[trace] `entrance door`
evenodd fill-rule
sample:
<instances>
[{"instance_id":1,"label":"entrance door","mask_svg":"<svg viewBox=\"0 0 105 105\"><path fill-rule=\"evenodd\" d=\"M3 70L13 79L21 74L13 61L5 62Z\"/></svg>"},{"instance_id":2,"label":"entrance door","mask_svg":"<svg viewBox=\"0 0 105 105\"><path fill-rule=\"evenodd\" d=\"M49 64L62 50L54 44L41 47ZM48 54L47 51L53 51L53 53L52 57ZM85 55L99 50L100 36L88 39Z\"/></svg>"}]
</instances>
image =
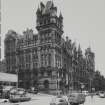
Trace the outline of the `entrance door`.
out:
<instances>
[{"instance_id":1,"label":"entrance door","mask_svg":"<svg viewBox=\"0 0 105 105\"><path fill-rule=\"evenodd\" d=\"M47 90L49 89L49 81L47 80L45 80L43 84L46 91Z\"/></svg>"}]
</instances>

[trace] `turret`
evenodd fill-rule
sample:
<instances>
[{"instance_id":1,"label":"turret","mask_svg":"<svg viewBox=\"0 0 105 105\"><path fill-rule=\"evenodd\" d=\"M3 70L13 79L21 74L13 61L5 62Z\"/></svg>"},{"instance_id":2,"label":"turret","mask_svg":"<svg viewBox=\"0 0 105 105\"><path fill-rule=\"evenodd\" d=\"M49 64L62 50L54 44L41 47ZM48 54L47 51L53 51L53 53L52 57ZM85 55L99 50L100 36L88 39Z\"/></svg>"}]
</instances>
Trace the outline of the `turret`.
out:
<instances>
[{"instance_id":1,"label":"turret","mask_svg":"<svg viewBox=\"0 0 105 105\"><path fill-rule=\"evenodd\" d=\"M82 56L82 51L79 43L78 50L78 57Z\"/></svg>"},{"instance_id":2,"label":"turret","mask_svg":"<svg viewBox=\"0 0 105 105\"><path fill-rule=\"evenodd\" d=\"M40 8L39 6L36 13L37 15L37 19L36 23L37 23L36 29L39 31L43 29L44 28L49 28L49 26L50 24L50 27L55 28L58 30L59 30L59 34L62 35L63 33L63 17L61 13L59 14L61 15L57 16L57 7L55 6L54 5L53 1L48 1L45 6L41 1L40 6Z\"/></svg>"}]
</instances>

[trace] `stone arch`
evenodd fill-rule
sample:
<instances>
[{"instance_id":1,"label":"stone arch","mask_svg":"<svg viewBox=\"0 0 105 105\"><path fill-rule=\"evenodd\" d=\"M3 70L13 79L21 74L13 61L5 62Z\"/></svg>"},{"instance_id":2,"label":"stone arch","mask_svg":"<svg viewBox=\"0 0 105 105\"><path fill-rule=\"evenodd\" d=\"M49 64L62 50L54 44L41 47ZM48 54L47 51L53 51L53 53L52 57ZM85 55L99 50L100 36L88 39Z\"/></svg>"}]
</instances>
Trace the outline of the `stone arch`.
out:
<instances>
[{"instance_id":1,"label":"stone arch","mask_svg":"<svg viewBox=\"0 0 105 105\"><path fill-rule=\"evenodd\" d=\"M43 84L45 89L48 89L49 87L49 81L48 80L44 80Z\"/></svg>"}]
</instances>

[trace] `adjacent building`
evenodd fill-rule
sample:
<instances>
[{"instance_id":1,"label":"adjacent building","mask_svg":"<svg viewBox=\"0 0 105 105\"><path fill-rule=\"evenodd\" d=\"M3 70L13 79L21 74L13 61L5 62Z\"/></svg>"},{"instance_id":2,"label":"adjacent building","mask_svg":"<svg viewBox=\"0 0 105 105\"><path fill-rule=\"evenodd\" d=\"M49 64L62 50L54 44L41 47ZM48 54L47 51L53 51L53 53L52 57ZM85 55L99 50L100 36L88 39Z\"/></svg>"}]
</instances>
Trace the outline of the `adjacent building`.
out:
<instances>
[{"instance_id":1,"label":"adjacent building","mask_svg":"<svg viewBox=\"0 0 105 105\"><path fill-rule=\"evenodd\" d=\"M7 72L6 66L6 62L4 58L1 62L0 60L0 72L5 72L3 73Z\"/></svg>"},{"instance_id":2,"label":"adjacent building","mask_svg":"<svg viewBox=\"0 0 105 105\"><path fill-rule=\"evenodd\" d=\"M48 1L45 6L41 1L40 6L37 10L36 14L37 18L36 23L36 28L38 32L37 34L34 33L32 29L27 29L27 30L23 32L23 35L19 35L19 34L12 30L9 30L7 34L6 33L5 44L5 49L6 67L8 72L14 73L18 73L18 82L19 87L22 87L28 89L32 87L38 87L40 91L54 92L55 91L59 89L63 91L68 90L71 88L78 90L81 88L81 84L83 84L87 87L89 87L90 79L89 81L90 75L92 78L92 73L93 75L95 67L94 58L94 54L91 50L90 48L87 48L85 52L87 52L83 56L82 51L80 45L77 47L75 43L71 41L67 36L65 40L62 36L63 32L63 17L61 13L58 15L57 11L57 7L53 4L53 1Z\"/></svg>"}]
</instances>

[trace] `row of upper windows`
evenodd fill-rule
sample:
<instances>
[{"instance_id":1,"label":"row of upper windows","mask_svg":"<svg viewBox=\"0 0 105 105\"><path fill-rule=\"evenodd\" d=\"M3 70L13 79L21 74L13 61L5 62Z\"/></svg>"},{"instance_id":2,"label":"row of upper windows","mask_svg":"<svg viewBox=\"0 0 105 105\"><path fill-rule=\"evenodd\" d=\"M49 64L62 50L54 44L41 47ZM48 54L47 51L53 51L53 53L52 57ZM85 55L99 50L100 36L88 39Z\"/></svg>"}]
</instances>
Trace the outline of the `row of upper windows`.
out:
<instances>
[{"instance_id":1,"label":"row of upper windows","mask_svg":"<svg viewBox=\"0 0 105 105\"><path fill-rule=\"evenodd\" d=\"M31 41L27 41L23 43L18 43L18 46L16 47L20 47L21 45L21 47L26 46L32 45L30 44L37 45L38 43L38 41L34 41L30 40Z\"/></svg>"},{"instance_id":2,"label":"row of upper windows","mask_svg":"<svg viewBox=\"0 0 105 105\"><path fill-rule=\"evenodd\" d=\"M38 61L38 54L33 54L31 58L31 55L29 54L25 55L26 56L23 55L19 56L19 61L20 63L31 62L31 60L34 61Z\"/></svg>"},{"instance_id":3,"label":"row of upper windows","mask_svg":"<svg viewBox=\"0 0 105 105\"><path fill-rule=\"evenodd\" d=\"M45 54L47 55L42 54L41 57L41 65L42 67L51 66L51 54Z\"/></svg>"},{"instance_id":4,"label":"row of upper windows","mask_svg":"<svg viewBox=\"0 0 105 105\"><path fill-rule=\"evenodd\" d=\"M25 55L24 56L28 54L31 55L31 54L34 55L38 55L39 51L38 48L34 48L32 49L28 49L20 51L18 51L18 54L21 56ZM40 53L45 53L45 54L49 52L51 53L52 49L50 48L50 44L49 46L42 46L40 49Z\"/></svg>"},{"instance_id":5,"label":"row of upper windows","mask_svg":"<svg viewBox=\"0 0 105 105\"><path fill-rule=\"evenodd\" d=\"M36 42L38 40L38 36L34 35L36 36L33 35L32 37L28 37L31 35L26 35L27 37L19 40L19 43L24 43L28 41L32 41Z\"/></svg>"},{"instance_id":6,"label":"row of upper windows","mask_svg":"<svg viewBox=\"0 0 105 105\"><path fill-rule=\"evenodd\" d=\"M29 41L27 41L23 43L18 43L18 46L26 46L32 44L38 44L38 41L34 42L36 41L31 40ZM44 37L40 37L40 41L41 43L46 42L51 42L52 40L52 38L51 37L47 37L43 36ZM61 41L61 37L57 35L55 35L55 42L60 43Z\"/></svg>"},{"instance_id":7,"label":"row of upper windows","mask_svg":"<svg viewBox=\"0 0 105 105\"><path fill-rule=\"evenodd\" d=\"M24 64L20 64L19 67L21 69L33 69L31 68L35 69L33 68L38 68L38 62L34 62L33 65L33 67L31 63Z\"/></svg>"},{"instance_id":8,"label":"row of upper windows","mask_svg":"<svg viewBox=\"0 0 105 105\"><path fill-rule=\"evenodd\" d=\"M59 20L55 18L53 18L49 19L37 20L37 26L44 25L52 23L54 23L60 28L62 28L62 24Z\"/></svg>"}]
</instances>

